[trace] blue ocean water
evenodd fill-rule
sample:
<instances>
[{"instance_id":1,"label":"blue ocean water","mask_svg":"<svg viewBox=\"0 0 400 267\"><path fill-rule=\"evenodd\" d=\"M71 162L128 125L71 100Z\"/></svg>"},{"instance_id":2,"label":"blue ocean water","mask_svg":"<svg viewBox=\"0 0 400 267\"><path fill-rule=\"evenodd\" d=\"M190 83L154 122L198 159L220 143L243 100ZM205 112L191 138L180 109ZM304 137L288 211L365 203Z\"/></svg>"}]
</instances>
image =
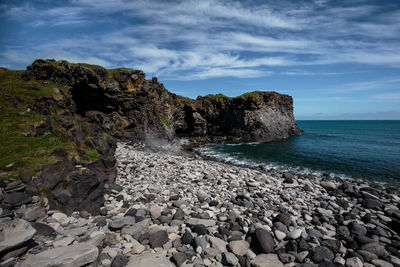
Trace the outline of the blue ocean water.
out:
<instances>
[{"instance_id":1,"label":"blue ocean water","mask_svg":"<svg viewBox=\"0 0 400 267\"><path fill-rule=\"evenodd\" d=\"M293 170L305 173L312 173L318 175L325 173L343 178L359 179L400 185L400 121L330 121L297 121L298 125L306 132L301 135L292 137L286 140L265 144L214 145L200 148L200 152L207 155L237 163L256 165L262 165L266 167L284 170Z\"/></svg>"}]
</instances>

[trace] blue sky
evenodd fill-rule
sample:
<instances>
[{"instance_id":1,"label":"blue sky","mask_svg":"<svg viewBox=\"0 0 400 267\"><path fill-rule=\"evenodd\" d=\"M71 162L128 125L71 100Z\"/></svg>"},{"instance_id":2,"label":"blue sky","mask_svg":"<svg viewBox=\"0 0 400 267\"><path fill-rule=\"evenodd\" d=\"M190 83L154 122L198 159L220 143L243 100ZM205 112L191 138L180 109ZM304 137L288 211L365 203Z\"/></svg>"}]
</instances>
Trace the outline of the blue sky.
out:
<instances>
[{"instance_id":1,"label":"blue sky","mask_svg":"<svg viewBox=\"0 0 400 267\"><path fill-rule=\"evenodd\" d=\"M184 1L66 0L8 1L0 0L0 66L16 69L23 69L37 58L65 59L72 62L83 62L101 65L108 68L127 67L144 70L149 78L156 75L170 91L193 98L199 95L222 93L232 97L253 90L272 90L293 96L296 119L400 119L400 1L332 0L302 0L290 1L280 0L250 1L214 0Z\"/></svg>"}]
</instances>

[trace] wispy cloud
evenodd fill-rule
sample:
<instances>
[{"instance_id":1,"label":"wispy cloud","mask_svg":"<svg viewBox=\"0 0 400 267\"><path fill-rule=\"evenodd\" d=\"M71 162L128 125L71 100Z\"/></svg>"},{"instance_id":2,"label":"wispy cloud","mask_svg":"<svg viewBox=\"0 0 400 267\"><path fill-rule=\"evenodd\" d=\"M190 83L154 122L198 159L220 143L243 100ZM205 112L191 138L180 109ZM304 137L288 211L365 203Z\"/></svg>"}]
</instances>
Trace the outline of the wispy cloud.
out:
<instances>
[{"instance_id":1,"label":"wispy cloud","mask_svg":"<svg viewBox=\"0 0 400 267\"><path fill-rule=\"evenodd\" d=\"M379 94L371 96L375 99L382 100L384 100L394 102L400 102L400 93L382 93L384 94ZM399 89L400 91L400 88Z\"/></svg>"},{"instance_id":2,"label":"wispy cloud","mask_svg":"<svg viewBox=\"0 0 400 267\"><path fill-rule=\"evenodd\" d=\"M327 88L329 93L349 93L363 91L375 91L392 89L396 89L400 90L400 78L388 78L386 79L381 79L365 81L346 83L342 84L339 88Z\"/></svg>"},{"instance_id":3,"label":"wispy cloud","mask_svg":"<svg viewBox=\"0 0 400 267\"><path fill-rule=\"evenodd\" d=\"M8 66L20 66L28 64L34 58L44 57L57 58L65 58L75 61L89 61L113 67L124 65L136 68L170 79L203 79L226 76L247 77L261 77L277 73L289 75L309 75L316 72L307 70L293 72L289 69L281 71L275 68L307 68L308 66L342 64L359 64L400 68L400 33L399 8L382 10L381 6L362 4L347 4L338 5L336 1L316 0L310 2L270 1L260 4L250 0L245 2L229 0L146 1L142 0L131 1L119 0L70 0L56 6L26 2L1 5L4 12L0 13L0 19L5 22L16 21L27 31L46 33L58 28L58 35L54 35L44 41L38 40L33 44L7 44L0 56L0 64Z\"/></svg>"}]
</instances>

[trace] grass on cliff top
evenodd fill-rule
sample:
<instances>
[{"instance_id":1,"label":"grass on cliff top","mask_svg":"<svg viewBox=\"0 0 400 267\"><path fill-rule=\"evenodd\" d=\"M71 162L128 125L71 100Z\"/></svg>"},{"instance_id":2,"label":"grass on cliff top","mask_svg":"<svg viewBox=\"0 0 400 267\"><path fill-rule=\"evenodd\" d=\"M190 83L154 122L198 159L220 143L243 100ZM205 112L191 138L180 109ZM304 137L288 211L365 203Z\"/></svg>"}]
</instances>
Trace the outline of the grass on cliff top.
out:
<instances>
[{"instance_id":1,"label":"grass on cliff top","mask_svg":"<svg viewBox=\"0 0 400 267\"><path fill-rule=\"evenodd\" d=\"M51 81L38 81L40 80L25 81L20 78L23 72L22 70L16 70L18 71L0 69L0 93L3 97L4 95L13 96L17 96L21 98L26 102L33 103L33 100L42 97L56 96L64 87L57 84Z\"/></svg>"},{"instance_id":2,"label":"grass on cliff top","mask_svg":"<svg viewBox=\"0 0 400 267\"><path fill-rule=\"evenodd\" d=\"M42 81L31 81L27 82L20 79L21 71L13 71L0 69L0 170L0 178L6 178L13 177L17 178L25 172L35 174L39 172L41 166L53 163L57 159L50 155L54 149L63 148L72 154L75 153L75 148L73 143L62 136L58 136L51 133L47 133L42 136L34 137L25 136L31 131L33 125L38 124L45 119L45 116L29 111L28 106L37 98L45 96L52 96L57 85L49 81L45 86Z\"/></svg>"},{"instance_id":3,"label":"grass on cliff top","mask_svg":"<svg viewBox=\"0 0 400 267\"><path fill-rule=\"evenodd\" d=\"M128 68L116 68L114 69L106 69L106 70L108 73L108 78L111 79L112 79L114 73L120 71L124 70L126 71L130 71L134 69Z\"/></svg>"},{"instance_id":4,"label":"grass on cliff top","mask_svg":"<svg viewBox=\"0 0 400 267\"><path fill-rule=\"evenodd\" d=\"M105 70L108 74L108 78L111 80L112 80L113 74L116 72L120 71L125 70L129 71L133 69L129 68L122 68L124 67L112 69L107 69L99 65L90 64L84 63L71 63L65 60L61 60L57 61L50 59L46 60L44 60L45 64L50 64L57 68L65 68L65 65L70 66L80 66L91 71L95 71L97 69L101 69Z\"/></svg>"},{"instance_id":5,"label":"grass on cliff top","mask_svg":"<svg viewBox=\"0 0 400 267\"><path fill-rule=\"evenodd\" d=\"M276 92L268 91L253 91L251 92L245 93L241 95L233 97L229 97L222 94L213 94L207 95L202 98L207 99L211 99L217 101L231 100L238 99L245 99L243 100L252 99L256 99L264 95L265 94L271 94Z\"/></svg>"},{"instance_id":6,"label":"grass on cliff top","mask_svg":"<svg viewBox=\"0 0 400 267\"><path fill-rule=\"evenodd\" d=\"M56 67L58 68L62 67L61 64L71 66L78 66L78 65L84 68L91 70L100 69L98 68L104 69L102 66L98 65L83 63L71 63L65 60L61 60L57 61L50 59L46 60L45 61L45 62L51 64Z\"/></svg>"},{"instance_id":7,"label":"grass on cliff top","mask_svg":"<svg viewBox=\"0 0 400 267\"><path fill-rule=\"evenodd\" d=\"M56 158L50 155L56 148L64 148L67 152L74 153L75 149L74 144L64 137L55 135L49 132L37 137L24 136L31 131L32 124L39 123L44 119L44 116L36 113L23 111L19 109L4 104L3 97L0 97L0 156L0 178L6 178L13 177L17 178L24 173L37 174L40 170L41 166L56 162Z\"/></svg>"}]
</instances>

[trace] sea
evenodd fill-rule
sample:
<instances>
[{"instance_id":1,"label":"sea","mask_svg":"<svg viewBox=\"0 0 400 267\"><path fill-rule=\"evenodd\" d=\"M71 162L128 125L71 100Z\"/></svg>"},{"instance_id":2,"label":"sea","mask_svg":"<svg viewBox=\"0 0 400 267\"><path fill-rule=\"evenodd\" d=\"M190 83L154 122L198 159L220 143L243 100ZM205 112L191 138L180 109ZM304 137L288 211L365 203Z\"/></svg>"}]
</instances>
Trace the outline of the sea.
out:
<instances>
[{"instance_id":1,"label":"sea","mask_svg":"<svg viewBox=\"0 0 400 267\"><path fill-rule=\"evenodd\" d=\"M400 182L400 120L394 121L383 120L379 121L353 120L298 120L298 124L305 132L300 135L291 137L285 140L263 144L253 143L226 145L210 145L199 148L199 152L205 155L237 164L242 164L258 166L262 166L267 169L275 169L283 171L291 171L319 176L327 175L344 179L352 179L399 186Z\"/></svg>"}]
</instances>

